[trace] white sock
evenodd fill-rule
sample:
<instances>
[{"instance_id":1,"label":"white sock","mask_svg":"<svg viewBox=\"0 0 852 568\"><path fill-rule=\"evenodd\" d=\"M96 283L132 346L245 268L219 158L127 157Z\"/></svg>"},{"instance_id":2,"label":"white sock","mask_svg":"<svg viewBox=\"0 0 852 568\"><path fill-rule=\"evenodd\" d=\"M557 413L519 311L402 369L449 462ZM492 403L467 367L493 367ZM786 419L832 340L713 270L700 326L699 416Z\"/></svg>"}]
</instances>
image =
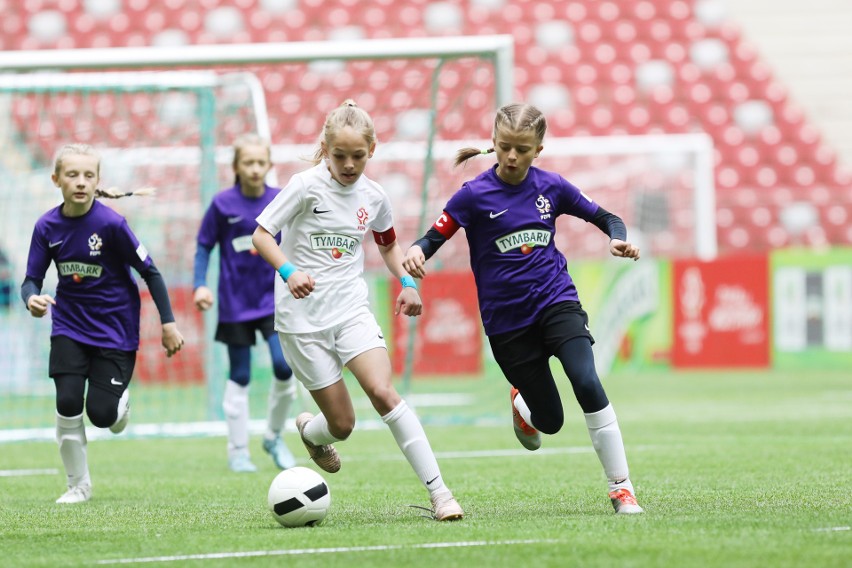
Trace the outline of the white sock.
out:
<instances>
[{"instance_id":1,"label":"white sock","mask_svg":"<svg viewBox=\"0 0 852 568\"><path fill-rule=\"evenodd\" d=\"M248 386L242 386L229 379L226 384L223 400L223 408L228 430L228 451L229 457L238 454L248 454L249 436L248 426L249 416L249 409Z\"/></svg>"},{"instance_id":2,"label":"white sock","mask_svg":"<svg viewBox=\"0 0 852 568\"><path fill-rule=\"evenodd\" d=\"M290 379L283 381L274 379L270 388L268 400L267 429L264 435L265 438L271 440L277 438L283 428L293 403L296 397L296 380L291 375Z\"/></svg>"},{"instance_id":3,"label":"white sock","mask_svg":"<svg viewBox=\"0 0 852 568\"><path fill-rule=\"evenodd\" d=\"M622 437L615 412L611 404L600 411L584 415L593 446L604 469L611 491L615 488L629 488L633 494L632 487L629 481L629 472Z\"/></svg>"},{"instance_id":4,"label":"white sock","mask_svg":"<svg viewBox=\"0 0 852 568\"><path fill-rule=\"evenodd\" d=\"M87 441L83 419L83 414L72 417L65 417L56 413L56 439L59 445L60 454L63 462L67 477L67 483L69 487L81 485L91 485L90 476L87 461Z\"/></svg>"},{"instance_id":5,"label":"white sock","mask_svg":"<svg viewBox=\"0 0 852 568\"><path fill-rule=\"evenodd\" d=\"M388 425L398 445L416 474L431 495L446 490L436 459L421 423L416 415L403 400L389 413L380 418Z\"/></svg>"},{"instance_id":6,"label":"white sock","mask_svg":"<svg viewBox=\"0 0 852 568\"><path fill-rule=\"evenodd\" d=\"M531 419L531 412L521 394L519 393L514 397L513 403L516 409L524 421L529 425L536 428Z\"/></svg>"},{"instance_id":7,"label":"white sock","mask_svg":"<svg viewBox=\"0 0 852 568\"><path fill-rule=\"evenodd\" d=\"M344 441L333 436L329 430L327 421L324 415L321 413L315 416L307 423L302 434L306 440L315 445L326 445Z\"/></svg>"}]
</instances>

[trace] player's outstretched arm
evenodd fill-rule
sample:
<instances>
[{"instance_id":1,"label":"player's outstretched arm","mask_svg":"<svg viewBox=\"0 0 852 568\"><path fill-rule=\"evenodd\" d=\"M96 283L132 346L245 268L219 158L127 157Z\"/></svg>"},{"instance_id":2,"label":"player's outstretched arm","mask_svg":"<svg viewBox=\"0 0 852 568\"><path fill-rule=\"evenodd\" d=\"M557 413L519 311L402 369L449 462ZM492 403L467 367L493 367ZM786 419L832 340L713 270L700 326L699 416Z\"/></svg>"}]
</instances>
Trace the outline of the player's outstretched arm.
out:
<instances>
[{"instance_id":1,"label":"player's outstretched arm","mask_svg":"<svg viewBox=\"0 0 852 568\"><path fill-rule=\"evenodd\" d=\"M206 286L199 286L194 292L193 299L195 307L200 311L205 311L212 307L214 303L214 297L211 289Z\"/></svg>"},{"instance_id":2,"label":"player's outstretched arm","mask_svg":"<svg viewBox=\"0 0 852 568\"><path fill-rule=\"evenodd\" d=\"M386 265L391 273L403 283L403 287L397 298L395 305L394 314L398 315L401 313L407 316L414 317L418 316L422 314L422 300L413 281L413 279L403 271L403 259L402 250L396 240L388 245L379 245L379 250Z\"/></svg>"},{"instance_id":3,"label":"player's outstretched arm","mask_svg":"<svg viewBox=\"0 0 852 568\"><path fill-rule=\"evenodd\" d=\"M262 226L258 226L252 237L252 243L261 257L269 263L281 276L287 285L290 292L296 300L306 297L314 290L315 282L312 276L300 270L289 262L287 258L281 250L274 236Z\"/></svg>"},{"instance_id":4,"label":"player's outstretched arm","mask_svg":"<svg viewBox=\"0 0 852 568\"><path fill-rule=\"evenodd\" d=\"M610 242L610 251L612 255L618 257L631 258L635 261L640 258L640 249L636 246L619 239L612 239Z\"/></svg>"},{"instance_id":5,"label":"player's outstretched arm","mask_svg":"<svg viewBox=\"0 0 852 568\"><path fill-rule=\"evenodd\" d=\"M426 274L425 267L426 258L421 247L415 244L410 247L403 258L402 265L408 274L416 278L424 278Z\"/></svg>"},{"instance_id":6,"label":"player's outstretched arm","mask_svg":"<svg viewBox=\"0 0 852 568\"><path fill-rule=\"evenodd\" d=\"M33 295L28 298L27 305L30 312L33 317L40 318L47 314L50 305L56 305L56 302L54 298L48 294L43 294L41 295Z\"/></svg>"},{"instance_id":7,"label":"player's outstretched arm","mask_svg":"<svg viewBox=\"0 0 852 568\"><path fill-rule=\"evenodd\" d=\"M185 342L183 337L179 330L178 330L176 322L162 323L162 345L165 349L168 357L170 357L177 353L181 349Z\"/></svg>"}]
</instances>

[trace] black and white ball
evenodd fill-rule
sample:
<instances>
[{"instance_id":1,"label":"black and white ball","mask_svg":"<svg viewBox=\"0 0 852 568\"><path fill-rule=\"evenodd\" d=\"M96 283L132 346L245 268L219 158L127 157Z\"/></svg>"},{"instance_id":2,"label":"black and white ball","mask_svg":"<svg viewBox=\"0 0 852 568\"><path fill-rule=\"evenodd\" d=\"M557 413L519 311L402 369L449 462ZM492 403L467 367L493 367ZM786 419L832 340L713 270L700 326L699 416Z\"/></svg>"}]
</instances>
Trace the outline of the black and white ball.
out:
<instances>
[{"instance_id":1,"label":"black and white ball","mask_svg":"<svg viewBox=\"0 0 852 568\"><path fill-rule=\"evenodd\" d=\"M268 491L268 505L273 516L282 526L289 527L313 526L320 523L326 516L331 503L331 498L329 486L321 475L312 469L304 467L295 467L281 471L273 480Z\"/></svg>"}]
</instances>

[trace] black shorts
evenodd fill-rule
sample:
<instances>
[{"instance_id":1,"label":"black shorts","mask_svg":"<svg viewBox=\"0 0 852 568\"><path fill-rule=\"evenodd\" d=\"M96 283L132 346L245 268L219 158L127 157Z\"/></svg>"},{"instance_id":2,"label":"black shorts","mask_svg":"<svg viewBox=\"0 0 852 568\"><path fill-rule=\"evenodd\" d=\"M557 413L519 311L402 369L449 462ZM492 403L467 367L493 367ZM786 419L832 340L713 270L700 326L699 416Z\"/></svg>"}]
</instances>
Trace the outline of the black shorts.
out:
<instances>
[{"instance_id":1,"label":"black shorts","mask_svg":"<svg viewBox=\"0 0 852 568\"><path fill-rule=\"evenodd\" d=\"M495 359L506 374L512 368L551 357L562 343L577 337L588 337L591 343L595 344L588 325L588 316L578 301L565 301L550 306L544 310L534 324L518 330L490 336L489 340Z\"/></svg>"},{"instance_id":2,"label":"black shorts","mask_svg":"<svg viewBox=\"0 0 852 568\"><path fill-rule=\"evenodd\" d=\"M238 346L253 346L255 343L257 330L261 332L262 337L266 340L275 333L274 326L274 315L269 316L243 322L221 322L218 324L215 336L215 340L229 345Z\"/></svg>"},{"instance_id":3,"label":"black shorts","mask_svg":"<svg viewBox=\"0 0 852 568\"><path fill-rule=\"evenodd\" d=\"M116 391L120 395L130 382L135 366L137 352L98 347L82 343L65 336L52 336L49 360L49 375L52 379L62 375L73 375L84 376L90 380L102 383L108 383L113 386L112 390Z\"/></svg>"}]
</instances>

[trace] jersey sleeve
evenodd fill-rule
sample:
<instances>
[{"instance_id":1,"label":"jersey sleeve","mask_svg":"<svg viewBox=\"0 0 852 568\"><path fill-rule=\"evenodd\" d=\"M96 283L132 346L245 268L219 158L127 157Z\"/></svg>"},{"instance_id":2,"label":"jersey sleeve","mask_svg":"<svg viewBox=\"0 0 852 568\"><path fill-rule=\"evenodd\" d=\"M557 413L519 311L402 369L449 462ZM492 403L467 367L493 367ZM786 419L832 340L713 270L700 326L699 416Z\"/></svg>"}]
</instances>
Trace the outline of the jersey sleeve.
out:
<instances>
[{"instance_id":1,"label":"jersey sleeve","mask_svg":"<svg viewBox=\"0 0 852 568\"><path fill-rule=\"evenodd\" d=\"M215 198L214 198L204 215L202 219L197 238L197 242L211 250L216 244L218 240L221 215Z\"/></svg>"},{"instance_id":2,"label":"jersey sleeve","mask_svg":"<svg viewBox=\"0 0 852 568\"><path fill-rule=\"evenodd\" d=\"M376 216L371 228L375 233L384 233L393 228L393 219L391 202L387 194L382 191L381 194L381 200L378 206Z\"/></svg>"},{"instance_id":3,"label":"jersey sleeve","mask_svg":"<svg viewBox=\"0 0 852 568\"><path fill-rule=\"evenodd\" d=\"M582 219L589 222L593 219L598 209L598 204L578 188L560 176L559 201L557 209L558 214L568 214Z\"/></svg>"},{"instance_id":4,"label":"jersey sleeve","mask_svg":"<svg viewBox=\"0 0 852 568\"><path fill-rule=\"evenodd\" d=\"M468 184L466 182L450 199L443 210L461 227L466 227L470 226L472 217L472 193Z\"/></svg>"},{"instance_id":5,"label":"jersey sleeve","mask_svg":"<svg viewBox=\"0 0 852 568\"><path fill-rule=\"evenodd\" d=\"M288 227L303 208L305 188L304 183L299 176L294 176L288 183L264 209L256 219L258 224L271 234L275 236Z\"/></svg>"},{"instance_id":6,"label":"jersey sleeve","mask_svg":"<svg viewBox=\"0 0 852 568\"><path fill-rule=\"evenodd\" d=\"M115 235L118 242L119 248L122 258L140 274L148 268L153 263L145 246L140 242L129 226L126 219L122 219L115 230Z\"/></svg>"},{"instance_id":7,"label":"jersey sleeve","mask_svg":"<svg viewBox=\"0 0 852 568\"><path fill-rule=\"evenodd\" d=\"M45 236L40 223L36 223L32 234L27 263L26 276L31 279L39 281L43 281L51 261L51 257Z\"/></svg>"}]
</instances>

